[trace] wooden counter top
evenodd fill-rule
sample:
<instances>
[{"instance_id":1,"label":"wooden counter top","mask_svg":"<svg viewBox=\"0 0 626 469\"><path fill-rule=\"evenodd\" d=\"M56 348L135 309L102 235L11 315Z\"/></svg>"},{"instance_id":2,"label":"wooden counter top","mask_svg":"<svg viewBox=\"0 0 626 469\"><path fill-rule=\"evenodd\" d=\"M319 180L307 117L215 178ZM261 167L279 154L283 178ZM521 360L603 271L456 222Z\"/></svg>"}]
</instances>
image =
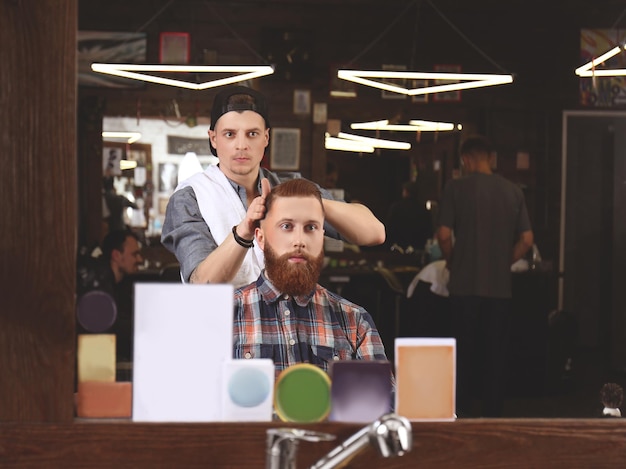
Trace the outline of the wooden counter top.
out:
<instances>
[{"instance_id":1,"label":"wooden counter top","mask_svg":"<svg viewBox=\"0 0 626 469\"><path fill-rule=\"evenodd\" d=\"M78 421L72 424L0 423L0 467L20 468L25 467L65 468L70 467L93 468L238 468L265 468L266 429L287 426L331 433L337 436L337 441L315 443L301 442L298 451L298 468L308 467L331 449L361 428L360 424L325 423L301 425L287 425L283 423L171 423L158 424L103 420L99 421ZM383 459L371 448L358 456L348 467L353 468L459 468L585 468L613 468L626 466L626 423L622 418L603 419L462 419L455 422L413 423L414 446L411 452L399 458Z\"/></svg>"}]
</instances>

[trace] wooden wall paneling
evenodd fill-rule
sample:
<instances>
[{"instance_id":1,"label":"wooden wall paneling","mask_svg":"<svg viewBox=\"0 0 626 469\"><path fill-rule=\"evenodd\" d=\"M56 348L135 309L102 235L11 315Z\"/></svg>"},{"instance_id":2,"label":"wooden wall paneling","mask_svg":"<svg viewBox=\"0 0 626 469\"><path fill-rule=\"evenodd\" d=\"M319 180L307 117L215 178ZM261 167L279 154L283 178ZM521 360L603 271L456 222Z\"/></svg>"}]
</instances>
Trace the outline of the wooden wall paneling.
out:
<instances>
[{"instance_id":1,"label":"wooden wall paneling","mask_svg":"<svg viewBox=\"0 0 626 469\"><path fill-rule=\"evenodd\" d=\"M0 421L71 422L73 415L72 392L73 388L76 233L77 182L76 177L76 57L77 0L44 1L0 1L0 50L4 61L0 69L0 144L3 166L0 176L0 209L2 213L0 281L3 296L0 318Z\"/></svg>"},{"instance_id":2,"label":"wooden wall paneling","mask_svg":"<svg viewBox=\"0 0 626 469\"><path fill-rule=\"evenodd\" d=\"M92 247L101 242L104 234L102 222L102 205L103 145L102 136L103 114L105 99L97 96L82 96L79 91L77 134L77 162L78 184L78 238L80 246Z\"/></svg>"},{"instance_id":3,"label":"wooden wall paneling","mask_svg":"<svg viewBox=\"0 0 626 469\"><path fill-rule=\"evenodd\" d=\"M323 124L314 124L312 127L312 140L311 147L312 151L311 172L311 179L322 186L325 181L327 158L324 140L325 140L326 124Z\"/></svg>"}]
</instances>

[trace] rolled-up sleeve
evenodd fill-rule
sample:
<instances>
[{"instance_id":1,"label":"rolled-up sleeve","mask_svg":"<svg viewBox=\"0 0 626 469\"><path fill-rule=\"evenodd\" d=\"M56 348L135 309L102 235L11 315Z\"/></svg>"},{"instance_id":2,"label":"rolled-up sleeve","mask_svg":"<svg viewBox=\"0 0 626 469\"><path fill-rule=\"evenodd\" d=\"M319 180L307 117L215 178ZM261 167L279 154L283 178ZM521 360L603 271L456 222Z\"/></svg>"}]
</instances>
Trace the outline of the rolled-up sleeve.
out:
<instances>
[{"instance_id":1,"label":"rolled-up sleeve","mask_svg":"<svg viewBox=\"0 0 626 469\"><path fill-rule=\"evenodd\" d=\"M356 358L367 360L387 360L383 343L379 333L374 324L373 319L370 314L363 310L360 313L357 317L357 331Z\"/></svg>"},{"instance_id":2,"label":"rolled-up sleeve","mask_svg":"<svg viewBox=\"0 0 626 469\"><path fill-rule=\"evenodd\" d=\"M175 255L179 263L184 281L188 282L193 271L217 246L208 226L202 216L198 204L195 193L191 187L185 187L175 192L170 198L166 210L165 218L162 230L161 241L164 246Z\"/></svg>"}]
</instances>

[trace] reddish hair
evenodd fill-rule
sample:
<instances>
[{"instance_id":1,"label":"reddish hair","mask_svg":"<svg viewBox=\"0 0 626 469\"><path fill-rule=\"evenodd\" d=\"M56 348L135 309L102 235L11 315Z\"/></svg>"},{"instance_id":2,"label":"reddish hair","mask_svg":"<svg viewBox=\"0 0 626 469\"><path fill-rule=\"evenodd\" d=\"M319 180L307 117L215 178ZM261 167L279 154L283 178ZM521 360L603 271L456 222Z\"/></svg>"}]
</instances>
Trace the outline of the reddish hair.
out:
<instances>
[{"instance_id":1,"label":"reddish hair","mask_svg":"<svg viewBox=\"0 0 626 469\"><path fill-rule=\"evenodd\" d=\"M280 197L313 197L317 199L322 207L322 211L324 212L322 201L321 193L318 186L314 183L304 178L297 178L288 180L274 187L270 192L265 201L266 211L266 215L269 213L272 207L274 200Z\"/></svg>"}]
</instances>

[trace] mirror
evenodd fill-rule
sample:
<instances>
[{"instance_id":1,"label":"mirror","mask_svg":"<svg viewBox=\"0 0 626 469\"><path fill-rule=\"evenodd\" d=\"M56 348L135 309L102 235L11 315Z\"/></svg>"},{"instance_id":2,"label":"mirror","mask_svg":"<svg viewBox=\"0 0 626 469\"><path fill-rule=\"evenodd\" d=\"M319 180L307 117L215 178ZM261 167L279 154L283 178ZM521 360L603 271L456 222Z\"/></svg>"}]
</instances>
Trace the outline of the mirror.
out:
<instances>
[{"instance_id":1,"label":"mirror","mask_svg":"<svg viewBox=\"0 0 626 469\"><path fill-rule=\"evenodd\" d=\"M493 42L494 27L501 33L511 25L499 10L475 5L454 9L454 19L463 28L462 18L484 18L490 27L475 27L472 39L496 58L507 57L507 63L523 80L508 88L462 91L461 101L442 103L432 98L425 102L380 98L380 93L356 85L355 97L339 99L328 96L329 76L333 77L331 64L350 60L355 54L345 55L344 46L356 53L373 39L397 15L396 11L363 9L363 13L346 3L360 28L354 31L352 42L337 39L337 31L345 32L346 9L328 18L324 2L304 2L292 9L279 2L267 2L262 16L253 1L236 16L225 16L240 36L236 38L212 15L197 15L187 3L176 2L177 27L190 32L192 63L249 62L258 60L242 43L242 39L263 52L280 50L275 43L262 44L264 37L283 39L288 35L267 34L268 25L258 24L258 19L272 13L277 25L294 23L294 19L326 17L325 33L312 36L314 54L308 59L316 71L290 82L290 73L298 73L297 64L281 63L282 70L274 76L262 78L263 88L272 91L273 114L280 127L302 127L301 164L311 165L302 172L309 175L320 160L313 157L308 148L325 125L311 125L311 116L293 114L293 90L310 88L312 109L319 103L327 103L328 118L367 121L393 116L402 109L409 109L413 117L433 117L467 123L466 128L486 128L500 137L513 162L520 145L532 145L541 155L537 160L531 150L529 163L538 165L535 173L523 173L526 182L536 183L533 195L543 236L556 248L559 236L558 215L562 207L566 215L563 229L569 238L560 243L563 266L553 266L555 278L562 271L560 303L554 308L579 318L572 336L571 315L556 314L543 318L538 310L522 318L529 321L544 321L544 333L538 338L528 332L536 329L518 329L515 351L519 358L534 357L531 362L512 361L509 372L515 377L507 415L514 417L593 417L600 414L598 394L603 383L612 379L621 384L623 365L614 359L624 354L620 344L626 344L618 334L623 328L618 312L625 310L619 286L623 284L618 262L624 258L622 220L616 215L623 197L619 159L612 162L613 173L601 156L609 144L621 149L622 129L613 133L576 123L574 133L552 123L562 107L576 98L569 91L579 89L571 61L580 51L579 28L588 19L589 12L580 11L576 25L562 24L569 34L557 37L564 52L548 62L550 81L545 81L546 70L530 61L507 39L518 34L498 34L500 41ZM135 116L141 102L141 113L155 115L175 98L206 115L212 91L198 93L147 86L140 89L104 90L109 114ZM460 41L433 41L432 47L398 48L389 56L385 47L374 47L359 61L378 67L382 64L412 62L429 67L436 64L444 45L456 44L461 53L445 55L468 71L483 70L483 64L477 64L475 51L464 50ZM133 31L156 13L128 7L125 15L101 15L103 10L81 1L79 29ZM153 191L145 222L156 233L167 198L173 166L184 154L177 153L158 161L155 146L151 146ZM445 163L453 160L455 144L443 149L440 140L419 150L441 162L443 171L432 170L438 184L445 182L450 169ZM531 41L529 50L539 49L551 40L544 21L525 23L524 37ZM429 9L422 9L421 34L433 32L432 37L448 34L448 27L427 16ZM147 28L148 46L155 45L159 28L165 30L173 24L165 14ZM415 15L404 15L411 22L392 29L397 43L411 43L401 32L414 33ZM560 178L559 153L563 130L567 149L563 159L577 159ZM597 8L594 24L614 24L614 12ZM355 168L374 167L374 160L352 155ZM524 83L546 83L533 89L532 106ZM567 193L559 205L558 185L567 180ZM147 62L158 62L158 50L147 48ZM505 169L508 154L498 154L498 169ZM169 134L189 126L163 127L162 132ZM206 139L206 126L198 122L199 138ZM348 166L343 154L332 155L340 165ZM546 253L540 243L544 259L557 259L556 253ZM132 117L128 129L137 127L136 117ZM341 173L352 178L352 166ZM404 56L408 49L415 50L415 57ZM218 41L204 34L204 30L213 32ZM607 227L610 220L610 228L598 231L596 224ZM421 175L431 168L418 166ZM593 235L583 243L581 236L589 234ZM555 94L555 82L563 91ZM575 272L586 272L575 278ZM274 32L283 32L278 25Z\"/></svg>"}]
</instances>

